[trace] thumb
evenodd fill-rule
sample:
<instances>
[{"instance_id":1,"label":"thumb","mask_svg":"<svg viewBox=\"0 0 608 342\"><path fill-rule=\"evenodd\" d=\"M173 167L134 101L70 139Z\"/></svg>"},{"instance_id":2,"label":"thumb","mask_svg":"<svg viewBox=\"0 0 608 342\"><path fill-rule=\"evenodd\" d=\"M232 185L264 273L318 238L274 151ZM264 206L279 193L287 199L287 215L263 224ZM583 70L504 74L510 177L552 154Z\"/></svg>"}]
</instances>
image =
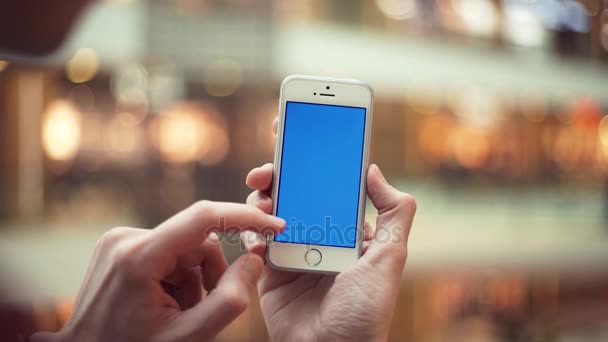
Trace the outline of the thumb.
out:
<instances>
[{"instance_id":1,"label":"thumb","mask_svg":"<svg viewBox=\"0 0 608 342\"><path fill-rule=\"evenodd\" d=\"M259 256L252 254L246 254L237 259L226 271L220 279L216 288L210 292L207 298L192 308L183 312L178 319L178 326L176 331L187 336L186 340L196 340L211 339L236 318L246 309L250 301L251 294L261 274L264 265L262 260Z\"/></svg>"},{"instance_id":2,"label":"thumb","mask_svg":"<svg viewBox=\"0 0 608 342\"><path fill-rule=\"evenodd\" d=\"M383 271L393 274L397 272L400 276L404 266L407 255L407 242L416 209L416 203L411 195L401 192L388 184L377 165L373 164L368 171L367 186L368 194L378 213L375 236L364 256L370 263Z\"/></svg>"}]
</instances>

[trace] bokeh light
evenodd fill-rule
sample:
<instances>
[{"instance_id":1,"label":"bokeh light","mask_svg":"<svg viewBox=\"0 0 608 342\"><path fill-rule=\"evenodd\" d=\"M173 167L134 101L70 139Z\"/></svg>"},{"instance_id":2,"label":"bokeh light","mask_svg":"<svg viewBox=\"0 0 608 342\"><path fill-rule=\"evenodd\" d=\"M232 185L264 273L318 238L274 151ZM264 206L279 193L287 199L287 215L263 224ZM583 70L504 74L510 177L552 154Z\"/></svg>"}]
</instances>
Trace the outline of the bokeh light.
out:
<instances>
[{"instance_id":1,"label":"bokeh light","mask_svg":"<svg viewBox=\"0 0 608 342\"><path fill-rule=\"evenodd\" d=\"M53 160L64 161L72 159L78 151L81 131L80 124L80 114L72 104L64 100L55 100L49 104L45 114L42 129L42 141L43 147L48 157Z\"/></svg>"},{"instance_id":2,"label":"bokeh light","mask_svg":"<svg viewBox=\"0 0 608 342\"><path fill-rule=\"evenodd\" d=\"M450 147L455 158L461 165L467 168L478 168L486 161L489 156L490 150L489 141L487 132L481 129L472 127L462 126L451 131L448 136L447 142Z\"/></svg>"},{"instance_id":3,"label":"bokeh light","mask_svg":"<svg viewBox=\"0 0 608 342\"><path fill-rule=\"evenodd\" d=\"M464 83L462 84L455 84L448 89L447 100L448 103L456 115L469 124L481 127L491 127L504 117L504 107L500 96L494 91L482 86Z\"/></svg>"},{"instance_id":4,"label":"bokeh light","mask_svg":"<svg viewBox=\"0 0 608 342\"><path fill-rule=\"evenodd\" d=\"M68 62L66 68L66 74L69 80L75 83L82 83L91 80L97 73L99 66L99 61L96 51L90 48L79 48Z\"/></svg>"},{"instance_id":5,"label":"bokeh light","mask_svg":"<svg viewBox=\"0 0 608 342\"><path fill-rule=\"evenodd\" d=\"M466 30L468 32L473 35L483 37L491 37L496 33L499 21L499 16L497 8L493 1L486 0L451 0L455 11L462 20L462 24Z\"/></svg>"},{"instance_id":6,"label":"bokeh light","mask_svg":"<svg viewBox=\"0 0 608 342\"><path fill-rule=\"evenodd\" d=\"M455 124L451 117L441 114L439 115L431 115L423 117L420 123L418 131L418 143L423 158L428 162L434 165L440 164L447 154L447 141L449 134L454 128Z\"/></svg>"},{"instance_id":7,"label":"bokeh light","mask_svg":"<svg viewBox=\"0 0 608 342\"><path fill-rule=\"evenodd\" d=\"M205 148L198 162L207 166L213 166L219 164L226 159L229 151L230 143L227 129L225 126L213 123L207 126L206 125L205 140Z\"/></svg>"},{"instance_id":8,"label":"bokeh light","mask_svg":"<svg viewBox=\"0 0 608 342\"><path fill-rule=\"evenodd\" d=\"M598 127L598 140L599 138L598 158L604 162L604 166L608 168L608 114L602 118Z\"/></svg>"},{"instance_id":9,"label":"bokeh light","mask_svg":"<svg viewBox=\"0 0 608 342\"><path fill-rule=\"evenodd\" d=\"M119 104L132 105L147 104L147 99L146 94L148 87L148 72L142 65L134 63L121 66L112 74L111 85L112 94Z\"/></svg>"},{"instance_id":10,"label":"bokeh light","mask_svg":"<svg viewBox=\"0 0 608 342\"><path fill-rule=\"evenodd\" d=\"M413 17L417 15L418 9L417 0L376 0L376 3L379 9L389 18L396 20L404 20Z\"/></svg>"},{"instance_id":11,"label":"bokeh light","mask_svg":"<svg viewBox=\"0 0 608 342\"><path fill-rule=\"evenodd\" d=\"M122 91L119 95L117 99L118 104L124 106L132 106L141 107L145 110L148 105L148 99L145 93L141 89L137 88L129 88Z\"/></svg>"},{"instance_id":12,"label":"bokeh light","mask_svg":"<svg viewBox=\"0 0 608 342\"><path fill-rule=\"evenodd\" d=\"M545 29L541 20L528 6L520 5L513 5L505 8L505 14L503 22L503 33L508 40L516 45L533 47L543 44L546 38L546 34Z\"/></svg>"},{"instance_id":13,"label":"bokeh light","mask_svg":"<svg viewBox=\"0 0 608 342\"><path fill-rule=\"evenodd\" d=\"M600 107L598 103L593 98L583 97L576 101L575 102L571 109L571 115L576 128L586 132L595 132L598 126L602 116Z\"/></svg>"},{"instance_id":14,"label":"bokeh light","mask_svg":"<svg viewBox=\"0 0 608 342\"><path fill-rule=\"evenodd\" d=\"M117 119L123 126L130 127L135 126L142 122L143 118L146 117L141 114L141 113L129 111L122 111L117 114Z\"/></svg>"},{"instance_id":15,"label":"bokeh light","mask_svg":"<svg viewBox=\"0 0 608 342\"><path fill-rule=\"evenodd\" d=\"M601 142L604 147L604 148L608 150L608 115L602 118L598 127L598 135Z\"/></svg>"},{"instance_id":16,"label":"bokeh light","mask_svg":"<svg viewBox=\"0 0 608 342\"><path fill-rule=\"evenodd\" d=\"M236 62L231 60L221 59L209 64L206 69L204 77L204 85L207 92L211 95L217 97L223 97L231 95L240 87L243 81L243 73L242 66Z\"/></svg>"},{"instance_id":17,"label":"bokeh light","mask_svg":"<svg viewBox=\"0 0 608 342\"><path fill-rule=\"evenodd\" d=\"M186 87L184 79L183 72L179 71L174 65L168 64L162 64L151 69L148 78L148 89L147 93L149 98L150 106L152 111L164 110L173 103L183 98L186 92Z\"/></svg>"},{"instance_id":18,"label":"bokeh light","mask_svg":"<svg viewBox=\"0 0 608 342\"><path fill-rule=\"evenodd\" d=\"M105 144L108 148L107 152L111 154L116 158L117 156L124 160L129 160L136 157L135 153L142 149L143 141L143 133L141 128L131 122L125 124L125 115L129 115L129 113L119 113L110 123L104 132L105 136L104 135Z\"/></svg>"},{"instance_id":19,"label":"bokeh light","mask_svg":"<svg viewBox=\"0 0 608 342\"><path fill-rule=\"evenodd\" d=\"M201 136L204 130L204 123L200 117L195 113L183 109L179 111L173 111L163 116L160 120L158 131L159 137L159 151L166 160L174 162L186 162L198 159L202 153L200 152L204 149Z\"/></svg>"},{"instance_id":20,"label":"bokeh light","mask_svg":"<svg viewBox=\"0 0 608 342\"><path fill-rule=\"evenodd\" d=\"M171 108L157 118L151 130L162 158L170 162L180 163L197 161L206 165L216 165L226 158L229 148L229 140L227 126L222 117L210 107L190 102L183 102Z\"/></svg>"}]
</instances>

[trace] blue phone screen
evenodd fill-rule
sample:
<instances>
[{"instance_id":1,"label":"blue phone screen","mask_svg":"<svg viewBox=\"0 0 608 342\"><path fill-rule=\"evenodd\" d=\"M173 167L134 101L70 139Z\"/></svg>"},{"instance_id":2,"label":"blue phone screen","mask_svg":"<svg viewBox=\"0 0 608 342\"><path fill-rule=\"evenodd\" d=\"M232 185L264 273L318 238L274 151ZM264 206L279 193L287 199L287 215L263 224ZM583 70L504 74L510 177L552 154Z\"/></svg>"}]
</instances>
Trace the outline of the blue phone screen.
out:
<instances>
[{"instance_id":1,"label":"blue phone screen","mask_svg":"<svg viewBox=\"0 0 608 342\"><path fill-rule=\"evenodd\" d=\"M291 102L287 102L285 111L281 167L277 203L277 215L287 221L287 227L282 233L275 236L275 241L279 242L354 248L356 241L361 171L363 160L366 108Z\"/></svg>"}]
</instances>

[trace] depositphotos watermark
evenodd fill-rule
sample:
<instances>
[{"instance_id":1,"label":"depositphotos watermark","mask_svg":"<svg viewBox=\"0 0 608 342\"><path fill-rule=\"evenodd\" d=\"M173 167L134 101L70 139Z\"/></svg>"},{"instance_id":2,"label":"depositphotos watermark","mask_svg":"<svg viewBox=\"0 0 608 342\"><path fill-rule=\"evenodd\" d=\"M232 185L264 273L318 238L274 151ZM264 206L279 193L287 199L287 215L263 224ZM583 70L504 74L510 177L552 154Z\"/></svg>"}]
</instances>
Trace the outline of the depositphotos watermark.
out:
<instances>
[{"instance_id":1,"label":"depositphotos watermark","mask_svg":"<svg viewBox=\"0 0 608 342\"><path fill-rule=\"evenodd\" d=\"M276 236L276 242L287 243L300 243L310 245L333 246L350 248L355 247L358 229L356 225L342 225L334 223L331 216L325 216L322 224L317 224L307 225L302 221L292 217L288 221L287 226L283 232ZM251 245L260 242L260 239L265 239L273 235L275 228L268 226L264 227L254 226L226 226L226 221L224 217L219 217L219 226L211 227L211 231L222 231L226 233L218 235L226 245L241 245L241 240ZM380 226L376 230L373 238L375 243L402 243L405 237L402 230L395 227L388 228ZM240 234L243 230L257 232L260 234ZM360 234L363 234L363 227L361 227ZM271 243L275 239L270 239Z\"/></svg>"}]
</instances>

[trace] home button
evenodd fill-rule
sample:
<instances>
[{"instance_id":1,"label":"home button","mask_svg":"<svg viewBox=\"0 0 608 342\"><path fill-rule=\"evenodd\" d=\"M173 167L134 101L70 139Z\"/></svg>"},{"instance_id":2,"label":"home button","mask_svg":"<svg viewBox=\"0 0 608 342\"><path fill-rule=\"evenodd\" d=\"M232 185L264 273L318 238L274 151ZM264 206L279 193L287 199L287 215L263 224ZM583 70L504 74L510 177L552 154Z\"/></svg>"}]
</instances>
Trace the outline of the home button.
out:
<instances>
[{"instance_id":1,"label":"home button","mask_svg":"<svg viewBox=\"0 0 608 342\"><path fill-rule=\"evenodd\" d=\"M320 251L316 249L309 249L305 254L305 260L308 265L312 266L316 266L320 263L322 259L322 255Z\"/></svg>"}]
</instances>

